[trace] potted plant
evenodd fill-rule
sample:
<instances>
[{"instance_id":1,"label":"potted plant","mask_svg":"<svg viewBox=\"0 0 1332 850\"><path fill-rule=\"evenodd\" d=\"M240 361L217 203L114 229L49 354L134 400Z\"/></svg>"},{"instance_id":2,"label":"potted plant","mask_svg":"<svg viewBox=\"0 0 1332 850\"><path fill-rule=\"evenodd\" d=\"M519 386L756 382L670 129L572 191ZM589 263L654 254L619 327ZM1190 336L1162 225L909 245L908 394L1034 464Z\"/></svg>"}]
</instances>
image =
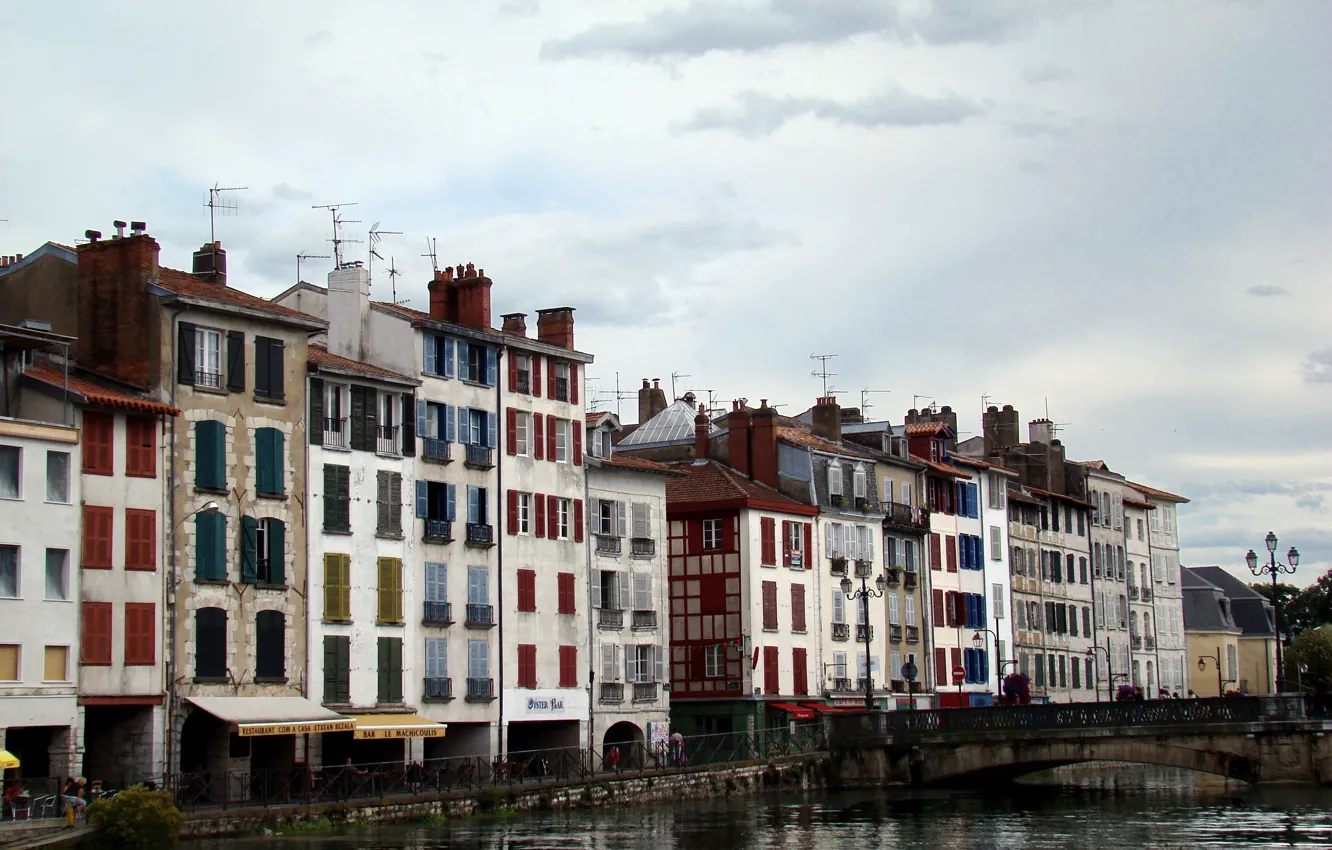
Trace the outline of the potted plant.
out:
<instances>
[{"instance_id":1,"label":"potted plant","mask_svg":"<svg viewBox=\"0 0 1332 850\"><path fill-rule=\"evenodd\" d=\"M870 512L872 505L870 498L858 498L856 501L856 507L858 511L865 512Z\"/></svg>"},{"instance_id":2,"label":"potted plant","mask_svg":"<svg viewBox=\"0 0 1332 850\"><path fill-rule=\"evenodd\" d=\"M1027 675L1015 672L1007 675L1003 678L1001 700L1003 704L1009 706L1030 704L1030 681Z\"/></svg>"},{"instance_id":3,"label":"potted plant","mask_svg":"<svg viewBox=\"0 0 1332 850\"><path fill-rule=\"evenodd\" d=\"M898 586L902 572L901 566L891 565L884 569L890 586Z\"/></svg>"}]
</instances>

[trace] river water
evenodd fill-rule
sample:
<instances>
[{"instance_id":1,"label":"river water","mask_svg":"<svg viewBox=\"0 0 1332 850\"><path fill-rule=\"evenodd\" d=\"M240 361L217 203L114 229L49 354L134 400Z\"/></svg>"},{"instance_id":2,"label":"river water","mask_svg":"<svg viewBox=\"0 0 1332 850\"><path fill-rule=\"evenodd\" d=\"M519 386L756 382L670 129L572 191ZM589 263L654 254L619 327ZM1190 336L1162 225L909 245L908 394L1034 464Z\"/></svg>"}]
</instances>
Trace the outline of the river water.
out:
<instances>
[{"instance_id":1,"label":"river water","mask_svg":"<svg viewBox=\"0 0 1332 850\"><path fill-rule=\"evenodd\" d=\"M281 836L186 844L187 850L282 848L293 850L428 850L536 850L540 848L616 850L737 850L821 848L985 848L1286 847L1332 847L1332 789L1283 788L1259 790L1207 776L1159 768L1117 765L1053 770L1015 787L985 791L920 790L876 793L789 794L572 811L537 812L467 818L431 825L388 825L334 834Z\"/></svg>"}]
</instances>

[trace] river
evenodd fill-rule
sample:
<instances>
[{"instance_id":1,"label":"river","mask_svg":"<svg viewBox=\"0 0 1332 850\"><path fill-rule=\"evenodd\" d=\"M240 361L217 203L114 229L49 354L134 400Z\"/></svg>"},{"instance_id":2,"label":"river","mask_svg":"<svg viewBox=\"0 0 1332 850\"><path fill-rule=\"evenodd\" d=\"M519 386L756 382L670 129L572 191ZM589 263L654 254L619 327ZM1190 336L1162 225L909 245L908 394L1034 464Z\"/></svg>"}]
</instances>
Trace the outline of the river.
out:
<instances>
[{"instance_id":1,"label":"river","mask_svg":"<svg viewBox=\"0 0 1332 850\"><path fill-rule=\"evenodd\" d=\"M467 818L432 825L386 825L333 834L284 836L188 843L188 850L283 848L310 850L369 848L376 850L533 850L540 848L616 850L753 850L773 848L974 848L1299 847L1332 847L1332 789L1280 788L1257 790L1216 778L1167 769L1117 765L1059 769L1027 780L1020 786L990 792L930 790L872 793L793 794L571 811L524 813Z\"/></svg>"}]
</instances>

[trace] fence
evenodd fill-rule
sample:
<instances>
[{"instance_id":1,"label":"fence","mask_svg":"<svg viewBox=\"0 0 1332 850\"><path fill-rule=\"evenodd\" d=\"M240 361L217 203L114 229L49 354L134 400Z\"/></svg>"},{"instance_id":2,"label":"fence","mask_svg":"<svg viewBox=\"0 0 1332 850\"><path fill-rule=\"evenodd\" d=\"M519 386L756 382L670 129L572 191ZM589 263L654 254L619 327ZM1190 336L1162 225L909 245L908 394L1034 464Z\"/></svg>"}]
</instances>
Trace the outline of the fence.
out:
<instances>
[{"instance_id":1,"label":"fence","mask_svg":"<svg viewBox=\"0 0 1332 850\"><path fill-rule=\"evenodd\" d=\"M61 794L65 781L57 777L26 777L5 781L6 787L14 787L18 792L16 796L5 799L1 816L4 821L64 817L68 804ZM93 792L90 787L85 787L84 803L88 804L102 797L109 796L114 792Z\"/></svg>"},{"instance_id":2,"label":"fence","mask_svg":"<svg viewBox=\"0 0 1332 850\"><path fill-rule=\"evenodd\" d=\"M625 742L592 749L562 748L509 753L506 757L465 756L428 759L419 763L395 762L333 765L314 768L300 764L288 769L230 771L220 778L205 774L184 774L168 778L167 785L181 810L337 802L435 794L503 786L538 787L551 784L621 776L629 777L755 761L822 751L826 748L821 724L741 733L694 736L656 747L640 742Z\"/></svg>"}]
</instances>

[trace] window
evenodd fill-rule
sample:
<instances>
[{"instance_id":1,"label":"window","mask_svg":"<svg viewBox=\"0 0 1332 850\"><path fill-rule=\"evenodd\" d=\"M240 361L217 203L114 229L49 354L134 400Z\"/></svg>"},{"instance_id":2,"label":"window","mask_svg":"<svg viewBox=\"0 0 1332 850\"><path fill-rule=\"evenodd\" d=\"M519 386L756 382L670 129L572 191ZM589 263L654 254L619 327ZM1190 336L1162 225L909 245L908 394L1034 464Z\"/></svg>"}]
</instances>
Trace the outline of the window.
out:
<instances>
[{"instance_id":1,"label":"window","mask_svg":"<svg viewBox=\"0 0 1332 850\"><path fill-rule=\"evenodd\" d=\"M124 608L124 665L129 666L152 666L155 662L156 636L156 612L155 603L150 602L144 603L126 602Z\"/></svg>"},{"instance_id":2,"label":"window","mask_svg":"<svg viewBox=\"0 0 1332 850\"><path fill-rule=\"evenodd\" d=\"M702 521L702 541L704 549L720 549L722 546L722 533L721 520L717 519L706 519Z\"/></svg>"},{"instance_id":3,"label":"window","mask_svg":"<svg viewBox=\"0 0 1332 850\"><path fill-rule=\"evenodd\" d=\"M19 662L20 648L17 644L0 644L0 681L13 682L20 680L20 666Z\"/></svg>"},{"instance_id":4,"label":"window","mask_svg":"<svg viewBox=\"0 0 1332 850\"><path fill-rule=\"evenodd\" d=\"M658 681L662 678L664 662L662 647L649 644L629 645L626 656L627 676L630 682L647 683Z\"/></svg>"},{"instance_id":5,"label":"window","mask_svg":"<svg viewBox=\"0 0 1332 850\"><path fill-rule=\"evenodd\" d=\"M402 638L392 637L379 637L377 641L378 661L378 675L377 704L399 704L403 702L402 687Z\"/></svg>"},{"instance_id":6,"label":"window","mask_svg":"<svg viewBox=\"0 0 1332 850\"><path fill-rule=\"evenodd\" d=\"M551 366L554 377L553 390L555 399L561 401L570 401L570 365L566 362L552 361Z\"/></svg>"},{"instance_id":7,"label":"window","mask_svg":"<svg viewBox=\"0 0 1332 850\"><path fill-rule=\"evenodd\" d=\"M195 679L221 679L227 676L226 652L227 636L227 615L224 609L212 607L197 609L195 617Z\"/></svg>"},{"instance_id":8,"label":"window","mask_svg":"<svg viewBox=\"0 0 1332 850\"><path fill-rule=\"evenodd\" d=\"M256 353L255 372L255 398L278 402L284 401L284 367L283 358L284 344L282 340L256 336L254 344Z\"/></svg>"},{"instance_id":9,"label":"window","mask_svg":"<svg viewBox=\"0 0 1332 850\"><path fill-rule=\"evenodd\" d=\"M1003 552L1003 543L1001 531L998 526L990 526L990 559L997 561L1002 560Z\"/></svg>"},{"instance_id":10,"label":"window","mask_svg":"<svg viewBox=\"0 0 1332 850\"><path fill-rule=\"evenodd\" d=\"M548 417L547 422L554 434L555 448L554 460L561 463L568 463L571 458L571 451L572 441L570 436L572 423L568 420L556 419Z\"/></svg>"},{"instance_id":11,"label":"window","mask_svg":"<svg viewBox=\"0 0 1332 850\"><path fill-rule=\"evenodd\" d=\"M489 642L484 639L468 639L468 679L489 679Z\"/></svg>"},{"instance_id":12,"label":"window","mask_svg":"<svg viewBox=\"0 0 1332 850\"><path fill-rule=\"evenodd\" d=\"M114 474L114 415L107 413L88 411L83 414L82 450L83 454L82 469L84 474L108 476ZM68 501L52 499L48 496L48 501Z\"/></svg>"},{"instance_id":13,"label":"window","mask_svg":"<svg viewBox=\"0 0 1332 850\"><path fill-rule=\"evenodd\" d=\"M613 452L613 443L612 436L609 430L605 429L598 429L593 432L592 444L590 449L596 457L607 459L612 458Z\"/></svg>"},{"instance_id":14,"label":"window","mask_svg":"<svg viewBox=\"0 0 1332 850\"><path fill-rule=\"evenodd\" d=\"M988 474L988 506L994 509L1001 510L1005 507L1006 485L1004 477L998 473L992 472Z\"/></svg>"},{"instance_id":15,"label":"window","mask_svg":"<svg viewBox=\"0 0 1332 850\"><path fill-rule=\"evenodd\" d=\"M644 572L632 573L632 597L633 611L653 611L652 574Z\"/></svg>"},{"instance_id":16,"label":"window","mask_svg":"<svg viewBox=\"0 0 1332 850\"><path fill-rule=\"evenodd\" d=\"M65 646L47 646L44 650L44 659L43 682L63 682L68 681L68 656L69 648Z\"/></svg>"},{"instance_id":17,"label":"window","mask_svg":"<svg viewBox=\"0 0 1332 850\"><path fill-rule=\"evenodd\" d=\"M760 564L766 566L776 566L777 558L776 554L775 519L770 517L761 517L760 522L761 553Z\"/></svg>"},{"instance_id":18,"label":"window","mask_svg":"<svg viewBox=\"0 0 1332 850\"><path fill-rule=\"evenodd\" d=\"M21 590L19 553L19 547L10 545L0 545L0 598L18 598Z\"/></svg>"},{"instance_id":19,"label":"window","mask_svg":"<svg viewBox=\"0 0 1332 850\"><path fill-rule=\"evenodd\" d=\"M402 477L400 473L379 470L377 474L377 522L376 533L381 536L398 537L402 536L401 513L401 487Z\"/></svg>"},{"instance_id":20,"label":"window","mask_svg":"<svg viewBox=\"0 0 1332 850\"><path fill-rule=\"evenodd\" d=\"M285 581L285 522L275 518L256 519L245 516L242 520L242 581L267 585L283 585Z\"/></svg>"},{"instance_id":21,"label":"window","mask_svg":"<svg viewBox=\"0 0 1332 850\"><path fill-rule=\"evenodd\" d=\"M510 367L512 371L511 391L524 394L532 394L532 383L533 359L531 355L514 353L510 359Z\"/></svg>"},{"instance_id":22,"label":"window","mask_svg":"<svg viewBox=\"0 0 1332 850\"><path fill-rule=\"evenodd\" d=\"M633 503L631 508L632 518L632 537L637 540L652 540L651 523L651 505L647 503Z\"/></svg>"},{"instance_id":23,"label":"window","mask_svg":"<svg viewBox=\"0 0 1332 850\"><path fill-rule=\"evenodd\" d=\"M281 611L271 610L259 611L256 617L256 673L256 679L285 680L285 648L286 644L285 625L285 616Z\"/></svg>"},{"instance_id":24,"label":"window","mask_svg":"<svg viewBox=\"0 0 1332 850\"><path fill-rule=\"evenodd\" d=\"M536 612L535 571L526 569L518 569L517 574L517 611L522 612Z\"/></svg>"},{"instance_id":25,"label":"window","mask_svg":"<svg viewBox=\"0 0 1332 850\"><path fill-rule=\"evenodd\" d=\"M856 499L864 499L868 498L867 472L863 465L856 465L853 471L853 494Z\"/></svg>"},{"instance_id":26,"label":"window","mask_svg":"<svg viewBox=\"0 0 1332 850\"><path fill-rule=\"evenodd\" d=\"M778 627L777 602L777 586L775 581L762 581L762 614L763 622L762 627L764 631L776 631Z\"/></svg>"},{"instance_id":27,"label":"window","mask_svg":"<svg viewBox=\"0 0 1332 850\"><path fill-rule=\"evenodd\" d=\"M11 499L17 499L21 498L20 479L20 468L21 450L17 447L0 445L0 498Z\"/></svg>"},{"instance_id":28,"label":"window","mask_svg":"<svg viewBox=\"0 0 1332 850\"><path fill-rule=\"evenodd\" d=\"M112 569L113 508L85 504L82 511L83 517L83 533L81 566L86 569Z\"/></svg>"},{"instance_id":29,"label":"window","mask_svg":"<svg viewBox=\"0 0 1332 850\"><path fill-rule=\"evenodd\" d=\"M324 686L323 703L328 704L346 704L350 702L350 637L327 635L323 638L324 660Z\"/></svg>"},{"instance_id":30,"label":"window","mask_svg":"<svg viewBox=\"0 0 1332 850\"><path fill-rule=\"evenodd\" d=\"M326 464L323 468L323 531L328 532L350 532L350 495L349 491L350 467Z\"/></svg>"},{"instance_id":31,"label":"window","mask_svg":"<svg viewBox=\"0 0 1332 850\"><path fill-rule=\"evenodd\" d=\"M468 592L467 601L469 605L489 605L488 566L473 565L468 567Z\"/></svg>"},{"instance_id":32,"label":"window","mask_svg":"<svg viewBox=\"0 0 1332 850\"><path fill-rule=\"evenodd\" d=\"M256 468L256 489L259 495L282 495L285 491L285 465L284 434L276 428L259 428L254 431Z\"/></svg>"},{"instance_id":33,"label":"window","mask_svg":"<svg viewBox=\"0 0 1332 850\"><path fill-rule=\"evenodd\" d=\"M704 646L704 675L708 678L723 678L725 674L725 646L720 644Z\"/></svg>"},{"instance_id":34,"label":"window","mask_svg":"<svg viewBox=\"0 0 1332 850\"><path fill-rule=\"evenodd\" d=\"M158 425L157 421L151 417L126 417L126 465L125 474L130 477L139 477L152 478L156 477L156 469Z\"/></svg>"},{"instance_id":35,"label":"window","mask_svg":"<svg viewBox=\"0 0 1332 850\"><path fill-rule=\"evenodd\" d=\"M195 369L192 384L215 389L222 389L221 344L221 333L215 329L191 328L194 339L194 360ZM183 322L180 330L185 331L186 326Z\"/></svg>"},{"instance_id":36,"label":"window","mask_svg":"<svg viewBox=\"0 0 1332 850\"><path fill-rule=\"evenodd\" d=\"M516 505L516 517L515 532L519 534L529 534L531 530L532 512L532 494L526 493L517 493L515 497Z\"/></svg>"},{"instance_id":37,"label":"window","mask_svg":"<svg viewBox=\"0 0 1332 850\"><path fill-rule=\"evenodd\" d=\"M559 647L559 688L573 688L578 686L577 655L577 646L563 645Z\"/></svg>"},{"instance_id":38,"label":"window","mask_svg":"<svg viewBox=\"0 0 1332 850\"><path fill-rule=\"evenodd\" d=\"M45 596L46 600L63 601L69 600L69 551L65 549L59 549L47 548L46 553L46 579Z\"/></svg>"},{"instance_id":39,"label":"window","mask_svg":"<svg viewBox=\"0 0 1332 850\"><path fill-rule=\"evenodd\" d=\"M56 503L70 503L70 454L66 452L47 451L47 462L46 501Z\"/></svg>"},{"instance_id":40,"label":"window","mask_svg":"<svg viewBox=\"0 0 1332 850\"><path fill-rule=\"evenodd\" d=\"M200 513L195 516L195 570L196 580L226 581L227 576L226 547L226 517L221 513Z\"/></svg>"},{"instance_id":41,"label":"window","mask_svg":"<svg viewBox=\"0 0 1332 850\"><path fill-rule=\"evenodd\" d=\"M157 566L157 546L156 515L154 510L125 508L125 554L124 569L129 570L154 571Z\"/></svg>"},{"instance_id":42,"label":"window","mask_svg":"<svg viewBox=\"0 0 1332 850\"><path fill-rule=\"evenodd\" d=\"M222 422L214 420L203 420L195 423L195 488L210 490L225 490L227 485L224 467L225 453L225 427Z\"/></svg>"},{"instance_id":43,"label":"window","mask_svg":"<svg viewBox=\"0 0 1332 850\"><path fill-rule=\"evenodd\" d=\"M786 567L801 568L806 567L804 537L807 528L807 524L790 521L783 521L783 562Z\"/></svg>"},{"instance_id":44,"label":"window","mask_svg":"<svg viewBox=\"0 0 1332 850\"><path fill-rule=\"evenodd\" d=\"M794 633L805 633L807 629L806 614L805 585L793 583L790 590L791 594L791 628Z\"/></svg>"},{"instance_id":45,"label":"window","mask_svg":"<svg viewBox=\"0 0 1332 850\"><path fill-rule=\"evenodd\" d=\"M402 560L395 558L382 557L377 560L378 576L377 599L377 620L381 623L397 624L403 622L402 587Z\"/></svg>"},{"instance_id":46,"label":"window","mask_svg":"<svg viewBox=\"0 0 1332 850\"><path fill-rule=\"evenodd\" d=\"M624 536L624 523L623 504L616 501L597 499L594 504L594 533L600 536Z\"/></svg>"},{"instance_id":47,"label":"window","mask_svg":"<svg viewBox=\"0 0 1332 850\"><path fill-rule=\"evenodd\" d=\"M519 456L529 456L531 452L530 438L531 434L531 414L523 411L513 411L514 424L513 439L514 453Z\"/></svg>"},{"instance_id":48,"label":"window","mask_svg":"<svg viewBox=\"0 0 1332 850\"><path fill-rule=\"evenodd\" d=\"M522 688L533 689L537 687L537 675L536 646L532 644L519 644L517 648L518 652L518 666L517 687Z\"/></svg>"},{"instance_id":49,"label":"window","mask_svg":"<svg viewBox=\"0 0 1332 850\"><path fill-rule=\"evenodd\" d=\"M1085 556L1079 558L1079 582L1084 585L1089 583L1087 558Z\"/></svg>"},{"instance_id":50,"label":"window","mask_svg":"<svg viewBox=\"0 0 1332 850\"><path fill-rule=\"evenodd\" d=\"M470 344L458 339L456 343L460 378L467 381L493 386L496 382L497 362L496 350L485 345Z\"/></svg>"},{"instance_id":51,"label":"window","mask_svg":"<svg viewBox=\"0 0 1332 850\"><path fill-rule=\"evenodd\" d=\"M909 595L904 598L904 605L905 625L910 626L917 626L916 614L915 598Z\"/></svg>"},{"instance_id":52,"label":"window","mask_svg":"<svg viewBox=\"0 0 1332 850\"><path fill-rule=\"evenodd\" d=\"M833 460L828 467L828 489L829 495L834 497L843 495L843 479L841 466L839 462Z\"/></svg>"},{"instance_id":53,"label":"window","mask_svg":"<svg viewBox=\"0 0 1332 850\"><path fill-rule=\"evenodd\" d=\"M900 606L899 597L895 594L891 594L887 597L888 609L888 624L895 626L900 625Z\"/></svg>"},{"instance_id":54,"label":"window","mask_svg":"<svg viewBox=\"0 0 1332 850\"><path fill-rule=\"evenodd\" d=\"M574 573L560 572L557 576L557 613L563 615L576 615L575 578Z\"/></svg>"},{"instance_id":55,"label":"window","mask_svg":"<svg viewBox=\"0 0 1332 850\"><path fill-rule=\"evenodd\" d=\"M468 485L468 523L475 525L488 525L488 503L487 488Z\"/></svg>"},{"instance_id":56,"label":"window","mask_svg":"<svg viewBox=\"0 0 1332 850\"><path fill-rule=\"evenodd\" d=\"M447 658L447 638L426 638L425 643L425 679L448 679Z\"/></svg>"},{"instance_id":57,"label":"window","mask_svg":"<svg viewBox=\"0 0 1332 850\"><path fill-rule=\"evenodd\" d=\"M571 500L561 498L557 498L555 502L556 509L555 516L557 536L558 539L569 539L570 535L570 512Z\"/></svg>"}]
</instances>

